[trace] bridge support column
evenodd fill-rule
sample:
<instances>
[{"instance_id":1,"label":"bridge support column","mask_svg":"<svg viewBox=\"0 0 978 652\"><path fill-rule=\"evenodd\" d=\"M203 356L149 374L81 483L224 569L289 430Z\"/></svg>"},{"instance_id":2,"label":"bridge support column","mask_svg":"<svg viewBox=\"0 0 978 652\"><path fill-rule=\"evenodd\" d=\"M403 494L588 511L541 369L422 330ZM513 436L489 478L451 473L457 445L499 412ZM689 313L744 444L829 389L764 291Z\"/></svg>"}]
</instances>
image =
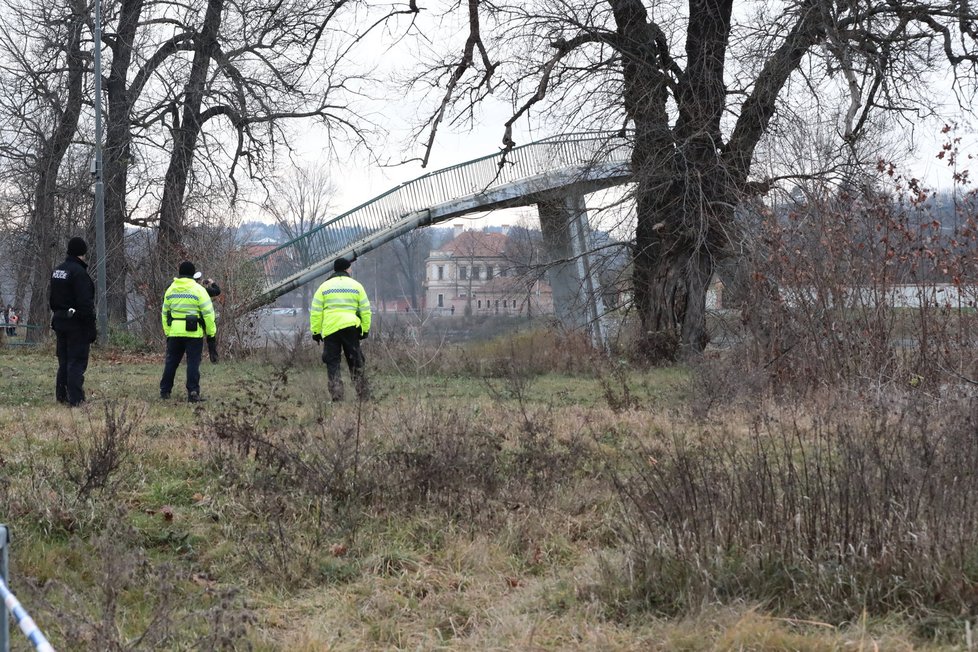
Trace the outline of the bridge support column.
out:
<instances>
[{"instance_id":1,"label":"bridge support column","mask_svg":"<svg viewBox=\"0 0 978 652\"><path fill-rule=\"evenodd\" d=\"M594 346L602 348L606 345L607 332L603 321L604 309L597 272L589 254L591 247L591 237L584 195L570 192L551 196L539 202L538 207L549 277L557 318L567 328L582 329L587 332Z\"/></svg>"}]
</instances>

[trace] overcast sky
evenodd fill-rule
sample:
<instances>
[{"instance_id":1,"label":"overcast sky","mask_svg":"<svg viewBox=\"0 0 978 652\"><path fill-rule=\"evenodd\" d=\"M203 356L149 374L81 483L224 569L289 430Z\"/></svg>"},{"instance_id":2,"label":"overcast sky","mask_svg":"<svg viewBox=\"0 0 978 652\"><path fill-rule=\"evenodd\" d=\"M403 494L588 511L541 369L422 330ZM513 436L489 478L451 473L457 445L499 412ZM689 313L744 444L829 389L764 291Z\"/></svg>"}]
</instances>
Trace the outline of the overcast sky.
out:
<instances>
[{"instance_id":1,"label":"overcast sky","mask_svg":"<svg viewBox=\"0 0 978 652\"><path fill-rule=\"evenodd\" d=\"M399 184L435 170L498 152L501 148L502 126L512 111L507 103L497 102L485 105L475 126L453 127L446 122L442 126L427 168L421 168L419 160L395 166L398 161L422 155L422 143L409 141L409 131L419 122L420 98L402 95L393 84L375 85L370 106L376 121L386 129L387 135L373 142L375 155L391 165L381 166L363 151L352 154L345 152L331 161L331 173L337 192L333 207L336 215L365 202ZM893 139L907 150L913 145L913 151L905 161L906 171L932 187L950 190L953 171L937 155L944 136L939 132L944 120L931 118L909 125L907 121L892 120ZM389 50L390 33L377 33L375 46L366 50L374 53L376 60L365 62L367 67L375 67L374 77L395 78L411 68L418 55L418 41L406 38ZM938 81L934 99L946 116L956 118L964 152L962 164L968 166L967 151L975 151L976 138L970 120L954 108L958 99L968 102L968 98L955 98L948 83ZM295 142L299 158L311 162L321 159L326 149L325 133L317 127L308 127ZM551 135L556 128L535 116L535 126L524 120L515 125L515 138L520 145ZM459 41L460 26L441 23L430 34L438 34L444 43ZM512 223L518 218L508 212L491 217L490 223ZM760 174L765 165L761 162L754 170Z\"/></svg>"}]
</instances>

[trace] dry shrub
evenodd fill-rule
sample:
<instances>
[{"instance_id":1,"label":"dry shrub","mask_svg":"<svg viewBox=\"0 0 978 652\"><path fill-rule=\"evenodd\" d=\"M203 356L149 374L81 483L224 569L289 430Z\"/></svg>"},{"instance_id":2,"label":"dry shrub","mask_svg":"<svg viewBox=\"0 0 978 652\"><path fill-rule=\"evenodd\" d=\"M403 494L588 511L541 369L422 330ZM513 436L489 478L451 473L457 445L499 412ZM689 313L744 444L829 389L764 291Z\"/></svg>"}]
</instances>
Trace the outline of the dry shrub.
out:
<instances>
[{"instance_id":1,"label":"dry shrub","mask_svg":"<svg viewBox=\"0 0 978 652\"><path fill-rule=\"evenodd\" d=\"M77 488L76 498L83 501L96 491L108 490L111 494L120 479L118 472L133 454L137 435L137 429L145 416L145 409L138 409L126 403L106 402L104 406L104 422L95 423L89 413L89 433L61 429L60 436L65 446L62 452L63 471L66 478Z\"/></svg>"},{"instance_id":2,"label":"dry shrub","mask_svg":"<svg viewBox=\"0 0 978 652\"><path fill-rule=\"evenodd\" d=\"M25 517L49 534L82 534L101 525L119 486L124 481L130 461L136 455L138 430L145 413L128 403L106 402L103 407L104 420L97 418L98 410L92 409L71 413L82 417L70 427L58 425L57 430L57 445L60 456L60 465L38 449L49 445L25 429L23 439L26 449L28 482L7 484L0 478L0 494L6 493L4 503L9 519ZM4 462L0 458L0 472Z\"/></svg>"},{"instance_id":3,"label":"dry shrub","mask_svg":"<svg viewBox=\"0 0 978 652\"><path fill-rule=\"evenodd\" d=\"M586 336L579 333L564 332L554 327L528 329L500 335L487 340L469 342L462 345L450 343L446 332L436 332L437 325L428 327L425 321L409 327L400 321L391 326L386 326L378 343L380 355L371 364L374 370L411 376L421 374L461 375L480 378L485 376L496 377L507 375L514 362L527 374L536 376L551 373L575 375L592 374L595 362L602 354L594 350Z\"/></svg>"},{"instance_id":4,"label":"dry shrub","mask_svg":"<svg viewBox=\"0 0 978 652\"><path fill-rule=\"evenodd\" d=\"M449 344L450 334L454 321L436 319L429 315L413 313L405 316L383 314L375 317L378 326L373 327L369 342L373 343L369 347L378 353L371 357L369 364L372 371L409 376L437 373L447 357L457 354L457 348Z\"/></svg>"},{"instance_id":5,"label":"dry shrub","mask_svg":"<svg viewBox=\"0 0 978 652\"><path fill-rule=\"evenodd\" d=\"M629 338L623 352L634 363L645 366L660 365L667 365L676 362L680 346L679 335L673 331L640 332Z\"/></svg>"},{"instance_id":6,"label":"dry shrub","mask_svg":"<svg viewBox=\"0 0 978 652\"><path fill-rule=\"evenodd\" d=\"M747 356L735 356L734 363L768 374L777 390L822 387L884 386L916 377L937 384L960 373L972 377L977 366L972 345L978 334L978 317L975 312L978 289L978 228L976 198L972 192L959 199L952 211L941 208L935 196L893 173L891 193L869 190L852 193L825 190L755 214L754 250L744 320L752 335Z\"/></svg>"},{"instance_id":7,"label":"dry shrub","mask_svg":"<svg viewBox=\"0 0 978 652\"><path fill-rule=\"evenodd\" d=\"M513 364L517 364L525 374L535 375L553 373L569 375L589 375L593 374L596 359L601 355L592 348L585 334L563 332L554 328L529 330L483 343L477 343L467 346L463 369L472 375L506 376Z\"/></svg>"},{"instance_id":8,"label":"dry shrub","mask_svg":"<svg viewBox=\"0 0 978 652\"><path fill-rule=\"evenodd\" d=\"M501 505L521 504L543 509L558 488L573 478L588 461L587 449L572 435L560 436L555 432L551 410L522 408L520 420L513 420L493 410L480 408L415 406L408 413L399 415L399 432L381 433L382 453L367 455L372 461L368 472L376 503L391 511L433 511L468 524L490 524L499 517Z\"/></svg>"},{"instance_id":9,"label":"dry shrub","mask_svg":"<svg viewBox=\"0 0 978 652\"><path fill-rule=\"evenodd\" d=\"M394 434L384 451L379 451L372 465L374 501L391 509L407 511L426 508L471 520L481 517L498 495L503 481L500 472L500 460L505 438L486 424L487 418L468 408L453 407L442 410L419 408L412 410L410 418L402 420L402 432Z\"/></svg>"},{"instance_id":10,"label":"dry shrub","mask_svg":"<svg viewBox=\"0 0 978 652\"><path fill-rule=\"evenodd\" d=\"M244 606L238 591L232 588L220 587L213 580L152 561L138 544L139 534L127 525L124 511L109 518L107 529L89 542L75 541L76 555L85 561L86 583L50 579L42 585L25 584L35 617L55 644L63 640L65 649L103 651L176 649L237 650L247 648L246 639L255 619ZM189 610L181 597L188 585L200 587L203 607Z\"/></svg>"},{"instance_id":11,"label":"dry shrub","mask_svg":"<svg viewBox=\"0 0 978 652\"><path fill-rule=\"evenodd\" d=\"M508 500L515 494L541 501L573 471L585 462L586 450L577 438L555 435L550 410L527 410L515 425L491 412L482 413L467 407L432 407L419 404L390 422L374 416L369 425L355 414L339 412L322 413L314 427L284 427L262 407L264 422L240 407L210 416L202 427L209 446L211 463L223 481L264 518L287 512L294 518L313 509L324 527L330 523L322 520L333 514L332 527L344 525L339 517L376 505L390 511L433 509L443 514L473 518L491 511L495 500Z\"/></svg>"},{"instance_id":12,"label":"dry shrub","mask_svg":"<svg viewBox=\"0 0 978 652\"><path fill-rule=\"evenodd\" d=\"M974 435L978 403L967 401L938 406L927 400L890 400L856 412L846 403L827 403L809 413L757 413L747 435L725 430L689 435L680 431L653 447L644 447L627 457L628 472L615 476L628 516L626 524L632 551L628 573L618 574L604 588L612 610L621 614L640 607L668 614L688 612L707 602L760 601L779 613L814 616L840 622L860 614L908 613L920 618L935 613L948 617L978 611L978 524L972 508L978 498L978 439Z\"/></svg>"},{"instance_id":13,"label":"dry shrub","mask_svg":"<svg viewBox=\"0 0 978 652\"><path fill-rule=\"evenodd\" d=\"M352 578L352 570L332 563L326 551L326 542L354 538L366 490L358 483L359 457L359 414L351 423L345 415L321 415L314 428L292 427L284 410L290 403L286 390L288 369L280 369L276 375L280 382L270 389L249 388L244 399L235 401L216 412L204 415L200 428L209 450L209 462L234 499L236 508L243 513L243 528L234 534L249 568L257 570L264 581L287 587L299 587Z\"/></svg>"},{"instance_id":14,"label":"dry shrub","mask_svg":"<svg viewBox=\"0 0 978 652\"><path fill-rule=\"evenodd\" d=\"M629 367L622 361L618 360L613 362L609 361L609 373L599 375L598 380L601 386L603 396L607 404L614 412L619 413L638 408L639 400L633 392L629 376Z\"/></svg>"},{"instance_id":15,"label":"dry shrub","mask_svg":"<svg viewBox=\"0 0 978 652\"><path fill-rule=\"evenodd\" d=\"M747 349L739 347L719 355L705 356L689 364L690 371L688 393L694 399L689 402L689 408L693 416L703 419L715 414L721 414L720 410L735 410L744 406L755 405L760 397L776 395L785 400L805 397L811 393L807 387L788 384L780 386L766 367L755 367Z\"/></svg>"},{"instance_id":16,"label":"dry shrub","mask_svg":"<svg viewBox=\"0 0 978 652\"><path fill-rule=\"evenodd\" d=\"M326 544L340 542L351 546L364 520L372 513L433 514L468 526L489 524L507 511L504 505L516 503L540 508L587 463L587 449L572 437L555 435L551 409L523 407L521 420L491 409L420 403L385 410L375 404L356 404L353 410L325 408L313 425L293 425L281 412L292 402L281 392L273 402L247 399L203 417L200 429L210 451L209 460L233 502L246 517L236 537L250 564L262 572L262 580L290 587L349 580L358 570L333 558Z\"/></svg>"}]
</instances>

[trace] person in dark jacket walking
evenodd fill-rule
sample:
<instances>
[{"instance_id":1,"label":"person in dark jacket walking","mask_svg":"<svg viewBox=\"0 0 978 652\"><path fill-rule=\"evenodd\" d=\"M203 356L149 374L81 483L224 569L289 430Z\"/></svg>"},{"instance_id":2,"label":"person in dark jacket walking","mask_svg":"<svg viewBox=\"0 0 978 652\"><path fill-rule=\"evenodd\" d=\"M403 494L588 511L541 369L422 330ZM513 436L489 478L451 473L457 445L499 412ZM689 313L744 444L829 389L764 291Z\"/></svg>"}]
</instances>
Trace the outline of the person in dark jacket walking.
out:
<instances>
[{"instance_id":1,"label":"person in dark jacket walking","mask_svg":"<svg viewBox=\"0 0 978 652\"><path fill-rule=\"evenodd\" d=\"M49 306L53 313L51 324L57 339L57 355L59 363L56 380L56 398L59 403L78 406L86 400L84 389L84 375L88 365L91 344L97 340L94 284L88 273L85 258L88 248L84 239L74 236L68 241L66 258L52 273L49 288Z\"/></svg>"},{"instance_id":2,"label":"person in dark jacket walking","mask_svg":"<svg viewBox=\"0 0 978 652\"><path fill-rule=\"evenodd\" d=\"M212 278L203 279L203 273L198 271L194 273L193 277L206 291L209 297L214 298L221 294L221 288ZM216 364L219 358L217 349L216 336L207 336L206 340L209 358L212 364Z\"/></svg>"}]
</instances>

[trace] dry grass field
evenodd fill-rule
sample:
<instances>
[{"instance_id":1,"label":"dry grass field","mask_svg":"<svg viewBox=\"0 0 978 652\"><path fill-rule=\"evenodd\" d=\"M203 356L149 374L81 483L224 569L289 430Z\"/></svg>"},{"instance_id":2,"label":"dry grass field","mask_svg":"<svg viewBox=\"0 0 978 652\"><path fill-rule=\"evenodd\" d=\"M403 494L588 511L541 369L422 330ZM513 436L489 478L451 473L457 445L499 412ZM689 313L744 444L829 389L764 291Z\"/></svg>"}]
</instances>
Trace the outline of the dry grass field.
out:
<instances>
[{"instance_id":1,"label":"dry grass field","mask_svg":"<svg viewBox=\"0 0 978 652\"><path fill-rule=\"evenodd\" d=\"M547 341L503 341L426 354L369 341L373 400L332 405L325 397L325 371L310 346L202 367L207 402L199 406L157 399L161 357L125 351L95 352L86 382L91 401L73 411L53 403L54 356L50 350L0 350L0 521L12 528L11 586L58 650L968 650L978 602L975 496L974 433L970 405L912 392L880 409L880 404L847 396L787 400L769 396L701 400L712 386L703 369L635 369L620 361L585 357ZM12 631L13 650L29 649L19 631Z\"/></svg>"}]
</instances>

